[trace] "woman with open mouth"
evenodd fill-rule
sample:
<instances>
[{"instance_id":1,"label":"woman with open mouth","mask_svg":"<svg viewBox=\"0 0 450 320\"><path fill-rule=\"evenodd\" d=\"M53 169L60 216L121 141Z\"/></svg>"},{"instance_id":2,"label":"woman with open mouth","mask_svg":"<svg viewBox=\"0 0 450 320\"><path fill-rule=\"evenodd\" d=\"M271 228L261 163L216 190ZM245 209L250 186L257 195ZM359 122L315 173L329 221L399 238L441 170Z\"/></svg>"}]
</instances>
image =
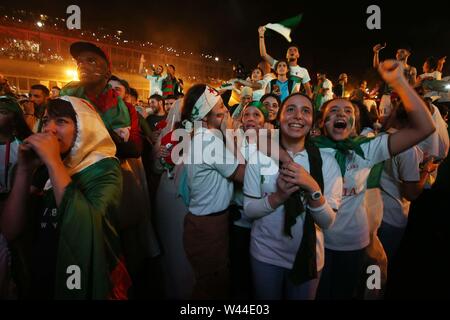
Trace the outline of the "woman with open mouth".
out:
<instances>
[{"instance_id":1,"label":"woman with open mouth","mask_svg":"<svg viewBox=\"0 0 450 320\"><path fill-rule=\"evenodd\" d=\"M386 82L393 87L400 97L408 114L409 126L402 129L392 134L382 134L372 139L359 136L355 138L355 125L358 121L358 108L349 101L344 99L335 99L328 102L322 107L324 111L321 125L324 135L315 139L315 143L323 150L334 156L339 164L344 183L342 196L342 203L337 214L335 224L325 232L325 264L318 292L318 299L350 299L354 296L358 281L362 275L365 255L365 249L369 244L369 228L364 198L367 186L373 182L368 178L372 168L376 165L404 151L422 141L435 130L431 117L424 103L409 84L403 74L403 66L397 61L389 60L380 64L379 72Z\"/></svg>"},{"instance_id":2,"label":"woman with open mouth","mask_svg":"<svg viewBox=\"0 0 450 320\"><path fill-rule=\"evenodd\" d=\"M342 187L342 179L337 163L333 157L321 151L309 142L309 133L313 124L313 105L308 97L295 93L286 98L280 109L280 144L290 155L291 159L280 164L259 151L252 154L246 166L244 182L244 210L245 216L253 219L250 244L251 261L255 298L267 300L294 299L314 299L324 261L323 233L321 229L332 225L341 199Z\"/></svg>"}]
</instances>

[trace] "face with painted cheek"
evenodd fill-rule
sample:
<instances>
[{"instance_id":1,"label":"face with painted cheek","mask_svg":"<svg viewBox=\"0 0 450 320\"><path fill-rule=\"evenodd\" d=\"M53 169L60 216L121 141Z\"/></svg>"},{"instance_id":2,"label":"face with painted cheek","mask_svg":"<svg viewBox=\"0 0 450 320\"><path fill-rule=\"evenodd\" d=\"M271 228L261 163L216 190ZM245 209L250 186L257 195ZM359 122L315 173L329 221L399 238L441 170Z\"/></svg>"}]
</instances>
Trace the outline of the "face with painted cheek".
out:
<instances>
[{"instance_id":1,"label":"face with painted cheek","mask_svg":"<svg viewBox=\"0 0 450 320\"><path fill-rule=\"evenodd\" d=\"M246 131L249 129L254 129L257 131L264 126L264 116L262 112L257 108L253 106L249 106L244 109L242 118L242 122L244 131Z\"/></svg>"},{"instance_id":2,"label":"face with painted cheek","mask_svg":"<svg viewBox=\"0 0 450 320\"><path fill-rule=\"evenodd\" d=\"M109 83L114 91L123 99L125 98L126 94L126 89L119 81L115 80L110 80Z\"/></svg>"},{"instance_id":3,"label":"face with painted cheek","mask_svg":"<svg viewBox=\"0 0 450 320\"><path fill-rule=\"evenodd\" d=\"M325 135L331 138L336 141L344 140L351 136L355 129L355 117L356 119L354 108L352 104L348 100L338 99L329 103L324 111L322 127L323 126L325 130Z\"/></svg>"},{"instance_id":4,"label":"face with painted cheek","mask_svg":"<svg viewBox=\"0 0 450 320\"><path fill-rule=\"evenodd\" d=\"M211 129L220 129L221 124L224 119L226 114L228 113L228 109L225 106L222 99L220 97L218 101L213 108L208 114L206 117L206 123L208 128Z\"/></svg>"},{"instance_id":5,"label":"face with painted cheek","mask_svg":"<svg viewBox=\"0 0 450 320\"><path fill-rule=\"evenodd\" d=\"M287 100L284 107L282 108L280 116L280 123L281 133L282 137L293 139L298 139L306 137L312 126L313 122L313 107L310 101L306 98L301 96L295 95Z\"/></svg>"},{"instance_id":6,"label":"face with painted cheek","mask_svg":"<svg viewBox=\"0 0 450 320\"><path fill-rule=\"evenodd\" d=\"M95 53L89 52L83 52L76 58L77 64L78 74L81 82L86 85L95 84L105 80L109 79L111 72L109 71L108 64L102 57Z\"/></svg>"},{"instance_id":7,"label":"face with painted cheek","mask_svg":"<svg viewBox=\"0 0 450 320\"><path fill-rule=\"evenodd\" d=\"M279 109L279 107L278 103L276 99L272 97L267 97L263 102L263 104L266 108L267 109L269 114L269 118L268 121L274 121L277 117Z\"/></svg>"}]
</instances>

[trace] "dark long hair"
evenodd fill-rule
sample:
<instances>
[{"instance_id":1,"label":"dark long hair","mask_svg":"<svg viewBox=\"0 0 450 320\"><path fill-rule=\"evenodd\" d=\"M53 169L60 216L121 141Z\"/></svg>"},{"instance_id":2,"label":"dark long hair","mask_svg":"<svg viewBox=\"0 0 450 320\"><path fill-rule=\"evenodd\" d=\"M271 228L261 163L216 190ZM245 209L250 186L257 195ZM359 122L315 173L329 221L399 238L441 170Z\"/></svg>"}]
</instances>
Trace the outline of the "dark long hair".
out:
<instances>
[{"instance_id":1,"label":"dark long hair","mask_svg":"<svg viewBox=\"0 0 450 320\"><path fill-rule=\"evenodd\" d=\"M70 102L60 99L53 99L55 100L50 100L47 107L47 114L48 116L53 118L58 117L65 117L69 118L75 123L75 127L77 127L77 122L76 113L72 106Z\"/></svg>"},{"instance_id":2,"label":"dark long hair","mask_svg":"<svg viewBox=\"0 0 450 320\"><path fill-rule=\"evenodd\" d=\"M303 97L307 99L310 103L312 107L313 117L312 126L310 130L313 128L315 121L315 116L313 104L312 100L307 96L301 93L297 92L290 95L284 100L279 109L279 112L277 117L278 121L280 120L280 116L283 110L287 104L287 101L291 98L297 96ZM308 143L309 145L310 132L309 132L308 132L305 138L305 147ZM281 133L280 135L280 140L279 142L281 147L285 148L284 147L282 144L281 137ZM280 126L281 128L281 123Z\"/></svg>"},{"instance_id":3,"label":"dark long hair","mask_svg":"<svg viewBox=\"0 0 450 320\"><path fill-rule=\"evenodd\" d=\"M181 114L181 122L176 125L178 128L181 127L181 123L184 121L182 120L187 120L192 121L191 117L193 109L195 104L199 98L204 92L206 88L206 84L196 84L189 89L184 97L183 102L183 104Z\"/></svg>"}]
</instances>

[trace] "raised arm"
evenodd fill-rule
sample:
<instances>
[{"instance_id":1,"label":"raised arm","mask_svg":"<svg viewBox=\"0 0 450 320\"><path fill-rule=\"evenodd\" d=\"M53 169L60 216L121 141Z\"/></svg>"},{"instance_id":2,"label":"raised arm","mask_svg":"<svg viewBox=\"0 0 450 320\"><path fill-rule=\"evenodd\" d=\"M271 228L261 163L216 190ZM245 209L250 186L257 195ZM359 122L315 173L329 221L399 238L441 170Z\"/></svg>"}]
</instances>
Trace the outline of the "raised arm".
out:
<instances>
[{"instance_id":1,"label":"raised arm","mask_svg":"<svg viewBox=\"0 0 450 320\"><path fill-rule=\"evenodd\" d=\"M239 83L245 86L251 87L254 90L258 90L262 89L262 87L261 83L257 82L245 81L247 80L236 79Z\"/></svg>"},{"instance_id":2,"label":"raised arm","mask_svg":"<svg viewBox=\"0 0 450 320\"><path fill-rule=\"evenodd\" d=\"M143 75L145 78L147 74L146 73L144 68L144 64L146 61L143 54L142 54L140 58L139 70L139 74Z\"/></svg>"},{"instance_id":3,"label":"raised arm","mask_svg":"<svg viewBox=\"0 0 450 320\"><path fill-rule=\"evenodd\" d=\"M436 70L442 73L443 67L446 61L446 56L442 57L438 60L437 68Z\"/></svg>"},{"instance_id":4,"label":"raised arm","mask_svg":"<svg viewBox=\"0 0 450 320\"><path fill-rule=\"evenodd\" d=\"M374 56L373 59L373 67L377 69L378 69L379 65L379 51L385 48L386 46L386 42L384 45L378 44L373 47Z\"/></svg>"},{"instance_id":5,"label":"raised arm","mask_svg":"<svg viewBox=\"0 0 450 320\"><path fill-rule=\"evenodd\" d=\"M313 97L313 92L311 88L310 82L307 82L303 84L307 95L311 100Z\"/></svg>"},{"instance_id":6,"label":"raised arm","mask_svg":"<svg viewBox=\"0 0 450 320\"><path fill-rule=\"evenodd\" d=\"M265 61L269 63L271 67L273 66L274 62L274 58L269 55L266 50L265 42L265 38L264 36L266 28L264 26L260 26L258 30L259 34L259 43L260 55Z\"/></svg>"},{"instance_id":7,"label":"raised arm","mask_svg":"<svg viewBox=\"0 0 450 320\"><path fill-rule=\"evenodd\" d=\"M394 90L400 97L408 116L409 122L409 126L394 133L389 137L389 148L391 156L396 155L415 145L423 140L435 131L435 127L431 115L424 102L415 91L408 82L403 73L403 66L399 61L393 60L388 60L381 63L378 69L382 77Z\"/></svg>"}]
</instances>

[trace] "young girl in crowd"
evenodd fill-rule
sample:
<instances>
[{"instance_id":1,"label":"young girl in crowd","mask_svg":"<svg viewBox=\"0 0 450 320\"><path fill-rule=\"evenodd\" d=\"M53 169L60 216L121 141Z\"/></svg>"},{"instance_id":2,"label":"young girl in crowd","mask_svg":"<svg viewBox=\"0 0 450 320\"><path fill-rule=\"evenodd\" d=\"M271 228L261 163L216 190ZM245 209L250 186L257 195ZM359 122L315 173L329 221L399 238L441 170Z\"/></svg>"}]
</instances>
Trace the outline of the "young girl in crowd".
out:
<instances>
[{"instance_id":1,"label":"young girl in crowd","mask_svg":"<svg viewBox=\"0 0 450 320\"><path fill-rule=\"evenodd\" d=\"M331 228L325 231L325 264L318 292L318 298L325 299L351 299L363 271L362 267L364 263L365 249L369 244L369 228L364 197L371 168L377 164L408 149L423 140L435 130L430 114L424 103L408 83L403 73L403 66L397 61L388 60L380 64L379 71L384 80L397 92L403 102L409 118L409 126L389 135L380 135L372 139L361 137L353 138L357 116L357 108L349 101L342 99L330 100L323 108L322 128L325 135L315 139L316 144L335 157L339 164L344 182L342 203L337 214L335 223Z\"/></svg>"},{"instance_id":2,"label":"young girl in crowd","mask_svg":"<svg viewBox=\"0 0 450 320\"><path fill-rule=\"evenodd\" d=\"M255 298L260 299L314 299L324 261L324 246L322 228L328 228L333 222L340 202L342 190L342 181L338 165L333 157L321 152L309 142L309 132L314 122L313 117L314 112L311 100L305 96L297 93L288 97L281 106L280 115L281 145L292 157L293 161L286 161L279 167L275 161L259 152L253 153L246 168L244 187L244 208L245 216L254 219L251 232L250 249Z\"/></svg>"},{"instance_id":3,"label":"young girl in crowd","mask_svg":"<svg viewBox=\"0 0 450 320\"><path fill-rule=\"evenodd\" d=\"M279 110L281 103L279 96L272 94L269 94L271 93L263 95L260 100L261 102L268 111L268 118L266 124L267 127L272 128L279 128L278 116Z\"/></svg>"},{"instance_id":4,"label":"young girl in crowd","mask_svg":"<svg viewBox=\"0 0 450 320\"><path fill-rule=\"evenodd\" d=\"M8 241L12 241L29 232L33 232L29 270L31 274L31 290L27 297L43 299L127 299L127 290L131 283L123 261L116 229L117 221L117 212L122 191L122 180L119 163L115 157L116 147L95 108L82 99L71 97L63 97L49 102L43 121L43 132L31 135L19 146L17 169L14 185L0 220L2 232ZM33 190L33 207L30 190ZM35 171L42 164L41 170ZM30 229L25 226L31 224Z\"/></svg>"},{"instance_id":5,"label":"young girl in crowd","mask_svg":"<svg viewBox=\"0 0 450 320\"><path fill-rule=\"evenodd\" d=\"M190 163L185 163L187 178L187 186L190 192L188 209L189 213L185 216L184 227L184 245L187 257L191 264L194 272L196 281L192 298L199 299L224 298L228 297L229 273L229 217L228 208L233 195L233 181L243 182L245 164L242 159L238 162L235 154L229 149L235 143L224 143L223 138L226 129L232 127L231 118L221 98L215 90L203 84L192 86L186 95L184 102L182 116L182 123L187 131L193 131L190 147L186 158Z\"/></svg>"},{"instance_id":6,"label":"young girl in crowd","mask_svg":"<svg viewBox=\"0 0 450 320\"><path fill-rule=\"evenodd\" d=\"M236 79L237 82L245 86L247 86L253 89L253 95L252 100L256 101L260 101L261 97L265 94L267 83L263 78L264 74L263 70L261 68L257 67L258 68L253 69L251 73L251 76L249 80L244 80Z\"/></svg>"},{"instance_id":7,"label":"young girl in crowd","mask_svg":"<svg viewBox=\"0 0 450 320\"><path fill-rule=\"evenodd\" d=\"M252 220L245 216L243 207L244 203L244 197L241 184L236 183L234 187L234 194L233 201L235 209L233 219L233 223L230 238L231 238L230 245L231 277L232 291L232 297L239 299L248 299L252 297L251 293L252 289L249 248L250 242L250 233L252 225ZM241 153L247 162L252 154L257 151L257 142L259 130L263 128L269 116L269 112L261 102L257 101L253 101L242 111L242 129L243 139L241 149Z\"/></svg>"}]
</instances>

